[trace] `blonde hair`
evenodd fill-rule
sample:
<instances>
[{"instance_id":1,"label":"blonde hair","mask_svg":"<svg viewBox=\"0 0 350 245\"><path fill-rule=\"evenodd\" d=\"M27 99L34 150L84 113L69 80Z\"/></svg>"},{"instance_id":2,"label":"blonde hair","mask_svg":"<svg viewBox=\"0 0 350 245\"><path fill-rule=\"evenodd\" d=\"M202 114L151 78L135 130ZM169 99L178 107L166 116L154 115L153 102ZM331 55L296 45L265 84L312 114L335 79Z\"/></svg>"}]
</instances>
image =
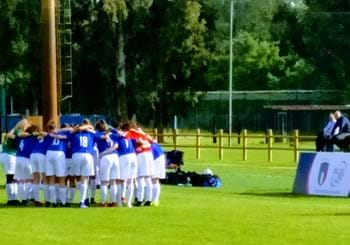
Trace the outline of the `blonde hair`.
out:
<instances>
[{"instance_id":1,"label":"blonde hair","mask_svg":"<svg viewBox=\"0 0 350 245\"><path fill-rule=\"evenodd\" d=\"M14 129L22 129L24 131L31 125L27 119L23 119L21 120L15 125Z\"/></svg>"}]
</instances>

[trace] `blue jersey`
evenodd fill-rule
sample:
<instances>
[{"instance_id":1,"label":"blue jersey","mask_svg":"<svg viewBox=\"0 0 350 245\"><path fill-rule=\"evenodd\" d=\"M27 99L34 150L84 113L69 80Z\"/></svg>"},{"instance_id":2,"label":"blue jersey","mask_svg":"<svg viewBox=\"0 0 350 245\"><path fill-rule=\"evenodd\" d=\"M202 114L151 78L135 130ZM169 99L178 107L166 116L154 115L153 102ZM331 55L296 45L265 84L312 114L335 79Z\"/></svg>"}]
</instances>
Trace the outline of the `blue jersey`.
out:
<instances>
[{"instance_id":1,"label":"blue jersey","mask_svg":"<svg viewBox=\"0 0 350 245\"><path fill-rule=\"evenodd\" d=\"M111 134L110 137L114 144L118 144L117 152L119 156L126 155L126 154L135 153L134 144L134 140L125 138L125 137L115 134Z\"/></svg>"},{"instance_id":2,"label":"blue jersey","mask_svg":"<svg viewBox=\"0 0 350 245\"><path fill-rule=\"evenodd\" d=\"M65 156L67 159L72 158L72 156L71 143L69 140L67 143L67 147L65 152Z\"/></svg>"},{"instance_id":3,"label":"blue jersey","mask_svg":"<svg viewBox=\"0 0 350 245\"><path fill-rule=\"evenodd\" d=\"M153 159L157 159L159 157L164 154L164 152L160 145L155 143L152 143L151 148L152 149Z\"/></svg>"},{"instance_id":4,"label":"blue jersey","mask_svg":"<svg viewBox=\"0 0 350 245\"><path fill-rule=\"evenodd\" d=\"M46 136L42 138L38 138L38 140L34 147L33 146L32 153L40 153L45 155L49 144L52 144L53 138L49 136Z\"/></svg>"},{"instance_id":5,"label":"blue jersey","mask_svg":"<svg viewBox=\"0 0 350 245\"><path fill-rule=\"evenodd\" d=\"M47 150L54 151L61 151L65 152L67 147L67 139L60 139L54 138L50 136L48 137L52 138L49 140L51 141L49 145L48 146ZM68 136L69 132L67 131L61 131L57 133L57 135Z\"/></svg>"},{"instance_id":6,"label":"blue jersey","mask_svg":"<svg viewBox=\"0 0 350 245\"><path fill-rule=\"evenodd\" d=\"M71 143L71 146L72 154L77 153L90 153L92 156L94 153L94 145L98 138L97 137L94 133L86 131L82 131L80 132L76 132L71 134L69 138Z\"/></svg>"},{"instance_id":7,"label":"blue jersey","mask_svg":"<svg viewBox=\"0 0 350 245\"><path fill-rule=\"evenodd\" d=\"M96 133L97 140L96 142L98 150L100 153L111 147L112 143L109 139L102 139L100 138L106 134L106 132L104 131L100 131Z\"/></svg>"},{"instance_id":8,"label":"blue jersey","mask_svg":"<svg viewBox=\"0 0 350 245\"><path fill-rule=\"evenodd\" d=\"M17 142L17 151L16 156L20 157L24 157L29 158L33 148L37 142L38 140L36 136L34 136L30 135L32 136L22 137L18 137L16 138Z\"/></svg>"}]
</instances>

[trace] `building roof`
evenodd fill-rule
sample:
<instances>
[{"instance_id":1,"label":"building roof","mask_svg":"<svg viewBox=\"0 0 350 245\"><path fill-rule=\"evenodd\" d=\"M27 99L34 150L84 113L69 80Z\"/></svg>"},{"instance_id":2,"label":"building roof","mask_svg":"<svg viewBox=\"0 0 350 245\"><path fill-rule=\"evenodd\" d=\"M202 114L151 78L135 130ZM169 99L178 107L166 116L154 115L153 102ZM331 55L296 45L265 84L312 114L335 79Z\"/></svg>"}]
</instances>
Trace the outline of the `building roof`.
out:
<instances>
[{"instance_id":1,"label":"building roof","mask_svg":"<svg viewBox=\"0 0 350 245\"><path fill-rule=\"evenodd\" d=\"M262 108L267 109L275 110L290 111L326 111L345 110L350 110L350 105L266 105Z\"/></svg>"}]
</instances>

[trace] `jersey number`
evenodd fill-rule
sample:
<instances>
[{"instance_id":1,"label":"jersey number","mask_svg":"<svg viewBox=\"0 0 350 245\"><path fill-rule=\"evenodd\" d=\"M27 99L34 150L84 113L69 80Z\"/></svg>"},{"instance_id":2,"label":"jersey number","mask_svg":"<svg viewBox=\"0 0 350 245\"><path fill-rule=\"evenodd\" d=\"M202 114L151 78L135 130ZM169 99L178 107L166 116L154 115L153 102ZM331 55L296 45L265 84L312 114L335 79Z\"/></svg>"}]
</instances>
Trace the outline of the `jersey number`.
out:
<instances>
[{"instance_id":1,"label":"jersey number","mask_svg":"<svg viewBox=\"0 0 350 245\"><path fill-rule=\"evenodd\" d=\"M55 138L53 141L52 145L55 146L60 144L60 140Z\"/></svg>"},{"instance_id":2,"label":"jersey number","mask_svg":"<svg viewBox=\"0 0 350 245\"><path fill-rule=\"evenodd\" d=\"M80 136L80 146L86 148L88 147L88 138L85 136Z\"/></svg>"},{"instance_id":3,"label":"jersey number","mask_svg":"<svg viewBox=\"0 0 350 245\"><path fill-rule=\"evenodd\" d=\"M20 150L23 151L24 146L24 142L25 141L21 140L19 146Z\"/></svg>"}]
</instances>

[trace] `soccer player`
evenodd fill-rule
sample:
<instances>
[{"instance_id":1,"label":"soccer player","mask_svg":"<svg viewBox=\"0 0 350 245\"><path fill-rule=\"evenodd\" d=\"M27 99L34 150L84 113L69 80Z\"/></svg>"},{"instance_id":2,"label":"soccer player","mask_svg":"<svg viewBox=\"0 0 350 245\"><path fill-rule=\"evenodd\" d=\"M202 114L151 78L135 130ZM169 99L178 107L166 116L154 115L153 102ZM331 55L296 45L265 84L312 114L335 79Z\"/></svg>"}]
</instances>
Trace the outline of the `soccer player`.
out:
<instances>
[{"instance_id":1,"label":"soccer player","mask_svg":"<svg viewBox=\"0 0 350 245\"><path fill-rule=\"evenodd\" d=\"M100 186L101 196L101 206L104 207L110 206L111 207L117 207L117 189L116 180L119 179L119 158L116 151L117 145L113 143L111 139L108 136L106 131L108 126L105 121L99 121L96 125L95 129L98 130L96 134L98 139L97 142L97 146L99 153L100 160L99 167L99 172L101 184ZM109 205L107 204L108 184L110 187L110 199L111 201Z\"/></svg>"},{"instance_id":2,"label":"soccer player","mask_svg":"<svg viewBox=\"0 0 350 245\"><path fill-rule=\"evenodd\" d=\"M120 177L117 181L117 189L118 187L117 196L117 204L122 205L124 199L127 207L131 208L133 204L131 204L134 194L135 180L137 176L137 158L135 152L134 145L134 141L126 136L130 128L130 123L124 123L121 127L121 131L119 132L115 131L109 136L115 145L117 145L117 151L119 156L120 168Z\"/></svg>"},{"instance_id":3,"label":"soccer player","mask_svg":"<svg viewBox=\"0 0 350 245\"><path fill-rule=\"evenodd\" d=\"M159 179L164 179L166 176L165 169L165 165L166 165L164 152L159 144L155 143L152 143L152 153L154 161L152 169L152 183L153 187L152 194L152 203L155 207L159 205L159 200L161 189L160 183Z\"/></svg>"},{"instance_id":4,"label":"soccer player","mask_svg":"<svg viewBox=\"0 0 350 245\"><path fill-rule=\"evenodd\" d=\"M142 204L145 206L150 206L152 201L152 180L151 178L152 174L152 170L153 158L151 150L151 144L153 141L151 137L143 132L141 129L130 128L127 134L127 137L134 139L136 143L135 147L137 155L137 188L136 195L137 201L135 202L135 206L141 206ZM145 203L143 204L144 199Z\"/></svg>"},{"instance_id":5,"label":"soccer player","mask_svg":"<svg viewBox=\"0 0 350 245\"><path fill-rule=\"evenodd\" d=\"M6 176L6 185L7 205L14 205L18 204L17 196L18 188L15 178L14 178L16 166L16 154L17 148L15 138L18 134L25 130L29 125L28 120L24 119L17 123L14 128L9 131L6 135L2 147L2 152L0 155L0 161L3 166L4 172Z\"/></svg>"},{"instance_id":6,"label":"soccer player","mask_svg":"<svg viewBox=\"0 0 350 245\"><path fill-rule=\"evenodd\" d=\"M94 174L93 158L94 150L94 145L97 140L96 134L92 131L92 127L89 121L85 118L79 130L79 128L69 136L69 140L71 141L72 159L74 167L74 171L75 175L80 179L80 208L85 208L89 207L84 203L87 197L88 185L89 176L93 176Z\"/></svg>"},{"instance_id":7,"label":"soccer player","mask_svg":"<svg viewBox=\"0 0 350 245\"><path fill-rule=\"evenodd\" d=\"M66 190L66 178L67 174L66 167L66 158L65 154L67 146L67 137L70 133L68 129L66 130L56 130L52 133L47 135L52 138L51 142L48 146L46 154L45 167L45 173L48 178L49 190L49 204L54 207L58 206L57 199L61 200L60 201L60 205L64 207L66 206L67 199ZM58 198L56 192L56 181L58 185ZM52 122L52 127L56 128L55 122Z\"/></svg>"},{"instance_id":8,"label":"soccer player","mask_svg":"<svg viewBox=\"0 0 350 245\"><path fill-rule=\"evenodd\" d=\"M87 204L96 204L95 200L95 196L97 185L97 177L99 170L99 152L97 147L95 143L94 147L93 160L94 175L90 176L89 177L89 185L88 189L89 189L88 193L88 197L89 197L86 201Z\"/></svg>"},{"instance_id":9,"label":"soccer player","mask_svg":"<svg viewBox=\"0 0 350 245\"><path fill-rule=\"evenodd\" d=\"M37 137L34 133L38 133L38 127L35 125L31 125L26 129L24 133L19 134L16 138L17 143L16 164L15 177L18 181L18 190L19 198L24 206L28 203L28 197L31 190L32 176L32 171L29 159L34 145L37 143Z\"/></svg>"},{"instance_id":10,"label":"soccer player","mask_svg":"<svg viewBox=\"0 0 350 245\"><path fill-rule=\"evenodd\" d=\"M52 143L52 138L46 135L48 133L44 133L40 135L37 142L33 148L30 157L30 162L33 174L33 183L32 187L34 199L34 206L43 206L39 199L39 195L40 183L42 180L43 186L42 184L44 195L44 200L47 200L48 191L47 188L47 180L45 172L45 158L48 145ZM51 122L49 122L46 127L46 132L51 133L55 129Z\"/></svg>"},{"instance_id":11,"label":"soccer player","mask_svg":"<svg viewBox=\"0 0 350 245\"><path fill-rule=\"evenodd\" d=\"M75 176L74 175L74 168L73 164L71 147L71 143L69 140L67 143L66 153L65 151L66 161L67 179L66 178L67 194L67 204L69 205L73 203L75 194L76 184L77 181Z\"/></svg>"}]
</instances>

